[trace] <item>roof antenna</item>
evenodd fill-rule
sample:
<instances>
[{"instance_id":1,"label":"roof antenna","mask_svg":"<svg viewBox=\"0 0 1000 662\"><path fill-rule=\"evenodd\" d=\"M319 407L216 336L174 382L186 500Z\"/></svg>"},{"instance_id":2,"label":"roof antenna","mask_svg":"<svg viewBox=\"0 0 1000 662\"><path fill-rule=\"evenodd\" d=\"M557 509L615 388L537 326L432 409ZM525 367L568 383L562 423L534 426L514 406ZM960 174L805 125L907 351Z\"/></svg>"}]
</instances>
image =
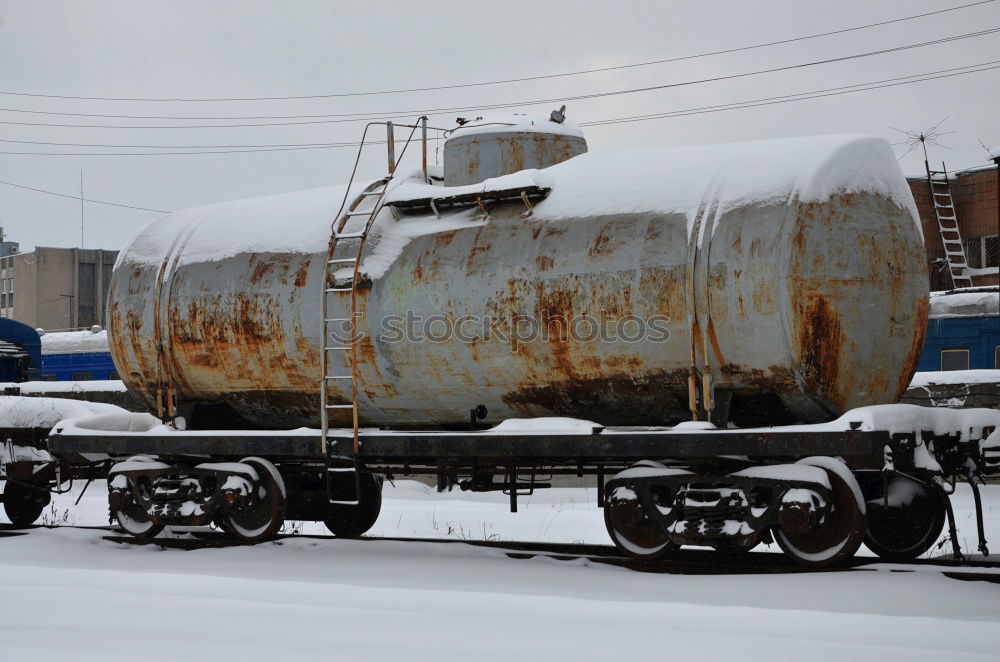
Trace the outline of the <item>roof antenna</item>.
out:
<instances>
[{"instance_id":1,"label":"roof antenna","mask_svg":"<svg viewBox=\"0 0 1000 662\"><path fill-rule=\"evenodd\" d=\"M566 105L564 104L557 110L552 111L550 115L550 121L561 124L565 121L566 117L565 115Z\"/></svg>"},{"instance_id":2,"label":"roof antenna","mask_svg":"<svg viewBox=\"0 0 1000 662\"><path fill-rule=\"evenodd\" d=\"M952 148L939 142L939 137L955 133L954 131L944 132L939 132L938 128L951 117L949 115L933 126L922 131L911 131L898 129L894 127L888 127L905 135L905 140L897 143L893 143L893 146L907 145L907 150L896 160L900 160L913 151L919 148L923 149L925 164L928 162L927 146L939 146L948 149Z\"/></svg>"}]
</instances>

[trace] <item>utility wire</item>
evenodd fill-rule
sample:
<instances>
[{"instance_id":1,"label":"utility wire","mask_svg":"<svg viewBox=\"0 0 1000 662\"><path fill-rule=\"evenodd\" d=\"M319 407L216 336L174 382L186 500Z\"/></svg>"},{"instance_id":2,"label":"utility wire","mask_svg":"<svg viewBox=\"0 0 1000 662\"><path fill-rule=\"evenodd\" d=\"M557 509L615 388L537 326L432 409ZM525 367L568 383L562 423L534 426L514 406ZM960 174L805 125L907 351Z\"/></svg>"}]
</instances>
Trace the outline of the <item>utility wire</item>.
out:
<instances>
[{"instance_id":1,"label":"utility wire","mask_svg":"<svg viewBox=\"0 0 1000 662\"><path fill-rule=\"evenodd\" d=\"M323 115L322 117L343 119L321 119L301 121L199 125L140 126L105 125L92 125L3 121L0 124L31 126L120 129L192 129L302 125L369 121L373 119L391 119L424 115L438 115L448 112L463 112L551 104L647 92L700 84L743 78L853 60L903 51L993 34L1000 32L1000 26L969 33L849 55L747 72L686 81L554 98L530 100L479 106L462 106L386 111L374 111Z\"/></svg>"},{"instance_id":2,"label":"utility wire","mask_svg":"<svg viewBox=\"0 0 1000 662\"><path fill-rule=\"evenodd\" d=\"M655 114L620 117L581 123L580 126L596 126L703 114L785 103L891 87L1000 69L1000 59L978 64L852 85L781 96L747 100L725 104L685 109ZM145 156L203 154L221 154L290 151L338 148L359 146L360 142L346 143L306 144L295 146L268 148L228 149L217 151L114 152L42 152L0 151L1 154L64 156ZM386 141L371 141L364 144L384 144ZM175 149L172 147L163 147L163 149Z\"/></svg>"},{"instance_id":3,"label":"utility wire","mask_svg":"<svg viewBox=\"0 0 1000 662\"><path fill-rule=\"evenodd\" d=\"M984 63L889 79L867 83L843 86L808 92L785 95L675 111L621 117L580 123L581 127L598 126L700 114L735 109L748 108L825 97L896 86L991 70L1000 68L1000 59Z\"/></svg>"},{"instance_id":4,"label":"utility wire","mask_svg":"<svg viewBox=\"0 0 1000 662\"><path fill-rule=\"evenodd\" d=\"M991 3L996 0L980 0L980 1L904 17L846 28L757 44L702 53L621 65L558 73L477 82L384 90L304 95L253 97L189 98L112 97L100 96L83 96L7 91L0 91L4 95L43 98L104 101L185 102L239 102L354 97L456 89L541 80L628 69L746 51L846 33L923 18ZM168 119L164 117L132 117L139 119ZM189 119L212 119L208 118L184 118ZM18 111L23 112L43 112L39 111Z\"/></svg>"},{"instance_id":5,"label":"utility wire","mask_svg":"<svg viewBox=\"0 0 1000 662\"><path fill-rule=\"evenodd\" d=\"M72 199L79 202L81 196L62 193L18 184L11 182L0 180L0 184L12 187L60 197ZM120 203L84 198L84 202L137 210L159 213L169 213L165 211Z\"/></svg>"}]
</instances>

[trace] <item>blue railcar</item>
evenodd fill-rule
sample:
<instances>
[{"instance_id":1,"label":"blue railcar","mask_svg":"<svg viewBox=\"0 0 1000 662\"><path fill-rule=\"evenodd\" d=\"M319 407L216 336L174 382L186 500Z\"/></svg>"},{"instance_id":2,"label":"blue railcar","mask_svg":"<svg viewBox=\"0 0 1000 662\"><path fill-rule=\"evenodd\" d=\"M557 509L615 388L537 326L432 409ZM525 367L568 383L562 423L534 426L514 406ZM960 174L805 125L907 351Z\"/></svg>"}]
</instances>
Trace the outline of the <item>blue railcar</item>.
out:
<instances>
[{"instance_id":1,"label":"blue railcar","mask_svg":"<svg viewBox=\"0 0 1000 662\"><path fill-rule=\"evenodd\" d=\"M120 379L112 361L110 353L106 352L75 352L67 353L46 354L42 356L41 379L49 381L79 381Z\"/></svg>"},{"instance_id":2,"label":"blue railcar","mask_svg":"<svg viewBox=\"0 0 1000 662\"><path fill-rule=\"evenodd\" d=\"M932 293L930 304L930 316L924 348L918 364L918 371L964 370L971 369L1000 369L1000 294L996 287L985 288L968 288L945 293Z\"/></svg>"},{"instance_id":3,"label":"blue railcar","mask_svg":"<svg viewBox=\"0 0 1000 662\"><path fill-rule=\"evenodd\" d=\"M0 318L0 382L20 382L38 378L42 364L41 353L41 344L39 334L34 328L12 319Z\"/></svg>"},{"instance_id":4,"label":"blue railcar","mask_svg":"<svg viewBox=\"0 0 1000 662\"><path fill-rule=\"evenodd\" d=\"M41 338L41 379L48 381L82 381L119 379L108 349L107 332L97 325L89 329L49 332L44 333Z\"/></svg>"}]
</instances>

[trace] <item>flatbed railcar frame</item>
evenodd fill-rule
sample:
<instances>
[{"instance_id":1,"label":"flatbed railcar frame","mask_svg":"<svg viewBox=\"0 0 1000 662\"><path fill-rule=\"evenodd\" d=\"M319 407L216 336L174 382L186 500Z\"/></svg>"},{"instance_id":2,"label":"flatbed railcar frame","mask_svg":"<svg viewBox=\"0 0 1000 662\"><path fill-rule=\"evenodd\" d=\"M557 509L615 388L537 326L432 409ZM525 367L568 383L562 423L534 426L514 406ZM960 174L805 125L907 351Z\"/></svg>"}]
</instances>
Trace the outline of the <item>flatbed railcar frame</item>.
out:
<instances>
[{"instance_id":1,"label":"flatbed railcar frame","mask_svg":"<svg viewBox=\"0 0 1000 662\"><path fill-rule=\"evenodd\" d=\"M911 556L936 541L947 512L954 541L955 522L944 486L957 477L969 481L980 504L968 462L982 467L980 441L993 430L983 427L978 438L956 432L942 434L862 429L858 422L843 430L801 426L753 429L614 427L575 427L564 430L403 431L371 429L361 431L356 454L353 429L330 431L325 448L319 431L220 430L155 432L64 431L58 424L43 444L53 458L46 467L15 467L21 489L62 492L66 480L108 477L110 507L122 527L134 536L150 537L167 525L216 525L249 542L275 535L285 518L323 520L336 535L360 535L374 524L381 506L381 478L414 475L436 476L439 490L453 486L472 491L504 491L514 512L520 495L551 486L549 475L593 476L610 535L619 548L638 559L655 559L681 545L711 545L718 549L747 550L772 534L787 554L806 565L827 565L852 556L863 536L870 546L884 543L884 558ZM889 495L892 481L906 482L920 493L917 506L892 511ZM898 544L899 522L912 520L917 528ZM885 505L874 521L864 503L871 510ZM980 549L985 549L979 511ZM30 486L30 476L47 478Z\"/></svg>"},{"instance_id":2,"label":"flatbed railcar frame","mask_svg":"<svg viewBox=\"0 0 1000 662\"><path fill-rule=\"evenodd\" d=\"M891 435L885 431L763 431L715 430L677 432L596 427L592 434L533 433L499 434L488 432L402 432L374 431L362 433L357 461L371 468L455 465L488 462L519 466L556 465L577 466L620 465L653 458L686 461L707 461L727 456L790 461L812 455L839 456L856 469L881 469L887 445L897 445L913 435ZM320 435L256 431L183 432L160 435L118 433L87 435L53 433L48 440L48 450L59 457L101 454L116 457L136 455L238 457L260 455L274 458L323 461ZM353 462L350 430L342 434L330 433L330 458Z\"/></svg>"}]
</instances>

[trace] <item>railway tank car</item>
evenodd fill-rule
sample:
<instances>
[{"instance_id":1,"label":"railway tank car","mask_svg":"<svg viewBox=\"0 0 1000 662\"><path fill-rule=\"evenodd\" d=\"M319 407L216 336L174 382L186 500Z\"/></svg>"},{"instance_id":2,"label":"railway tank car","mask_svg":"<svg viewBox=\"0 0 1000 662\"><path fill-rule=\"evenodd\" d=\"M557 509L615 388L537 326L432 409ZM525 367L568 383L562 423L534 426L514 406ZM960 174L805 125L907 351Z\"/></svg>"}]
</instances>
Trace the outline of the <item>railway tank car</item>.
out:
<instances>
[{"instance_id":1,"label":"railway tank car","mask_svg":"<svg viewBox=\"0 0 1000 662\"><path fill-rule=\"evenodd\" d=\"M110 513L132 536L151 537L168 525L215 526L247 542L268 539L288 520L322 521L338 536L362 535L379 517L382 476L431 475L443 487L505 492L515 512L519 496L550 485L548 475L594 476L609 535L623 553L656 560L684 544L738 552L772 539L800 565L828 565L852 556L863 540L883 558L913 559L935 544L948 512L945 484L1000 469L1000 414L992 410L940 411L894 404L912 376L925 337L928 281L920 229L912 197L886 141L866 136L827 136L691 148L592 152L561 110L544 119L511 116L476 118L449 132L442 169L427 168L426 118L406 128L422 131L423 168L399 171L392 123L386 123L389 176L341 186L214 205L165 215L138 231L118 257L109 293L110 350L123 381L155 406L158 415L119 414L63 421L48 436L51 459L11 463L19 487L3 506L26 522L39 515L37 493L62 490L67 478L108 477Z\"/></svg>"},{"instance_id":2,"label":"railway tank car","mask_svg":"<svg viewBox=\"0 0 1000 662\"><path fill-rule=\"evenodd\" d=\"M492 422L514 417L571 416L609 425L663 424L690 417L690 375L711 379L715 420L747 424L827 421L854 407L896 401L908 385L922 347L927 311L927 277L917 213L888 143L868 136L831 136L692 148L587 152L583 135L572 125L515 116L471 121L452 133L445 147L444 180L431 187L421 177L393 177L360 262L358 383L360 424L402 428L467 425L471 409L483 404ZM325 247L345 188L331 187L179 211L153 221L134 236L119 256L109 292L111 351L123 381L152 402L167 387L174 389L182 413L222 402L256 427L318 426ZM335 401L350 402L349 383L330 385ZM330 301L335 318L349 318L346 297ZM331 373L350 371L345 356L331 356ZM363 199L364 184L346 194L353 210ZM349 411L333 412L332 424L350 424ZM596 327L618 333L609 339L594 332Z\"/></svg>"}]
</instances>

